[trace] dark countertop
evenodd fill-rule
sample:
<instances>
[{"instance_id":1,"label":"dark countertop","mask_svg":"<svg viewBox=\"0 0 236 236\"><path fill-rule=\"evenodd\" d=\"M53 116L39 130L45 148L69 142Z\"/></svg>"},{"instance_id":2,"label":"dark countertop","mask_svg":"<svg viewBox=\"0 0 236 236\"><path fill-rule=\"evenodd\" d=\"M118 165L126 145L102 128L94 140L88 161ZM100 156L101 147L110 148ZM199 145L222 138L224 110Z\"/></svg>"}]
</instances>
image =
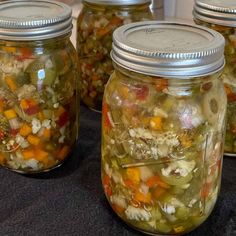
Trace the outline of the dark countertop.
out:
<instances>
[{"instance_id":1,"label":"dark countertop","mask_svg":"<svg viewBox=\"0 0 236 236\"><path fill-rule=\"evenodd\" d=\"M0 169L0 236L40 235L41 236L56 235L85 236L127 236L142 235L137 232L132 230L119 220L117 216L113 213L108 204L103 193L100 178L100 114L93 112L82 106L81 109L81 124L79 142L71 157L61 167L50 172L39 175L27 176L17 174L4 169ZM236 236L236 158L231 158L225 157L223 169L222 187L220 195L214 211L205 223L187 236Z\"/></svg>"}]
</instances>

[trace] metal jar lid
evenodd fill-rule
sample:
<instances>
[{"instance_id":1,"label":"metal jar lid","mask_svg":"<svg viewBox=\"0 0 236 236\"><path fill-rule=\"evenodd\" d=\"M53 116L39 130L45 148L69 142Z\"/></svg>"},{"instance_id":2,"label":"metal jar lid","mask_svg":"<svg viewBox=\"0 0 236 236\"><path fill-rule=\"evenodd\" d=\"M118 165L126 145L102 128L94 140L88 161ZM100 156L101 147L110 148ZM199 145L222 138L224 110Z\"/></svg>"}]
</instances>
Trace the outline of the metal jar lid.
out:
<instances>
[{"instance_id":1,"label":"metal jar lid","mask_svg":"<svg viewBox=\"0 0 236 236\"><path fill-rule=\"evenodd\" d=\"M151 3L151 0L83 0L84 2L92 4L104 5L108 6L106 5L113 6L122 6L133 5L137 5Z\"/></svg>"},{"instance_id":2,"label":"metal jar lid","mask_svg":"<svg viewBox=\"0 0 236 236\"><path fill-rule=\"evenodd\" d=\"M72 11L70 7L65 4L58 2L54 1L40 0L33 1L21 0L13 0L11 1L5 1L0 4L0 39L6 40L21 41L38 40L51 38L60 36L71 32L72 28Z\"/></svg>"},{"instance_id":3,"label":"metal jar lid","mask_svg":"<svg viewBox=\"0 0 236 236\"><path fill-rule=\"evenodd\" d=\"M219 25L236 27L236 1L234 0L221 0L223 1L215 0L196 0L194 5L193 14L195 18L210 23L218 24Z\"/></svg>"},{"instance_id":4,"label":"metal jar lid","mask_svg":"<svg viewBox=\"0 0 236 236\"><path fill-rule=\"evenodd\" d=\"M114 62L122 67L135 72L156 76L175 77L195 77L210 74L219 70L224 66L224 43L225 41L222 35L215 31L201 26L178 23L158 21L147 21L143 22L133 23L122 26L114 31L113 38L113 43L111 55Z\"/></svg>"}]
</instances>

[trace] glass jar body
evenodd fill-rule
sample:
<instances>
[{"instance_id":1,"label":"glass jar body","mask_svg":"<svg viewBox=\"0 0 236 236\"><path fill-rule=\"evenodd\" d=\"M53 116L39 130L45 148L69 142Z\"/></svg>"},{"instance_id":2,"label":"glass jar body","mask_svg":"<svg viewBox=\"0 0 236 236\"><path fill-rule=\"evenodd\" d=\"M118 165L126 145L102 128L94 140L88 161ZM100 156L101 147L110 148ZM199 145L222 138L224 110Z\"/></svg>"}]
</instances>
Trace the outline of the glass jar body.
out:
<instances>
[{"instance_id":1,"label":"glass jar body","mask_svg":"<svg viewBox=\"0 0 236 236\"><path fill-rule=\"evenodd\" d=\"M226 41L225 52L226 65L223 72L222 77L227 95L228 100L227 109L227 113L226 134L225 140L224 151L225 155L236 156L236 66L235 62L236 58L236 36L235 38L236 31L236 27L223 26L215 24L204 22L195 18L195 22L200 25L202 25L215 30L219 32L224 36Z\"/></svg>"},{"instance_id":2,"label":"glass jar body","mask_svg":"<svg viewBox=\"0 0 236 236\"><path fill-rule=\"evenodd\" d=\"M0 122L1 128L1 144L0 157L1 165L15 171L22 173L36 173L49 170L61 164L69 154L76 140L78 131L78 116L79 110L78 93L77 60L76 50L72 45L69 39L69 35L59 37L47 40L37 41L0 41L0 71L1 85L0 90L1 118Z\"/></svg>"},{"instance_id":3,"label":"glass jar body","mask_svg":"<svg viewBox=\"0 0 236 236\"><path fill-rule=\"evenodd\" d=\"M132 22L148 20L152 19L152 14L148 4L129 6L107 6L84 3L84 6L78 18L77 25L77 48L79 59L79 64L82 80L82 86L81 97L84 104L94 110L101 111L104 88L113 70L112 62L110 57L110 53L112 45L112 34L115 29L122 25Z\"/></svg>"},{"instance_id":4,"label":"glass jar body","mask_svg":"<svg viewBox=\"0 0 236 236\"><path fill-rule=\"evenodd\" d=\"M185 79L164 78L147 76L125 70L115 65L115 71L112 75L106 87L104 94L102 117L102 181L105 194L112 208L121 219L131 226L145 233L157 235L179 235L189 232L204 222L211 212L217 199L220 187L225 123L226 103L226 96L223 85L219 78L219 73L199 78Z\"/></svg>"}]
</instances>

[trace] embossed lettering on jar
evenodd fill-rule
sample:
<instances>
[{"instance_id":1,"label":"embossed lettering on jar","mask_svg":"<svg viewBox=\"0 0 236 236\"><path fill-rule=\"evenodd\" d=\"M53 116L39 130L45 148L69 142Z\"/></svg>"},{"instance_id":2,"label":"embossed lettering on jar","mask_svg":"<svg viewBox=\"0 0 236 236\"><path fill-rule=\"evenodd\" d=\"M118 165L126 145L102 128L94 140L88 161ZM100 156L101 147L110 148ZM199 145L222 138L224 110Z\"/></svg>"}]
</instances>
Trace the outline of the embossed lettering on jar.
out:
<instances>
[{"instance_id":1,"label":"embossed lettering on jar","mask_svg":"<svg viewBox=\"0 0 236 236\"><path fill-rule=\"evenodd\" d=\"M48 1L8 1L0 4L0 13L1 17L0 26L1 27L0 34L0 165L21 173L33 173L47 171L60 165L70 153L76 140L78 129L78 118L77 85L78 81L77 74L77 58L76 51L73 47L70 41L70 36L72 27L71 20L71 10L67 5L60 3Z\"/></svg>"},{"instance_id":2,"label":"embossed lettering on jar","mask_svg":"<svg viewBox=\"0 0 236 236\"><path fill-rule=\"evenodd\" d=\"M206 26L219 32L224 36L226 41L225 49L226 65L222 77L224 84L225 90L227 94L228 101L227 110L227 120L225 142L224 149L225 155L236 156L236 63L235 65L236 57L236 2L233 0L216 1L204 0L197 0L195 4L193 13L195 22L200 25Z\"/></svg>"},{"instance_id":3,"label":"embossed lettering on jar","mask_svg":"<svg viewBox=\"0 0 236 236\"><path fill-rule=\"evenodd\" d=\"M81 96L83 103L87 105L90 108L97 111L101 111L104 87L114 69L112 63L110 56L110 54L112 43L112 34L115 29L127 23L140 21L151 20L153 17L149 7L151 0L110 0L106 1L102 0L84 0L82 12L80 14L77 21L77 48L79 59L79 64L82 80L82 87Z\"/></svg>"},{"instance_id":4,"label":"embossed lettering on jar","mask_svg":"<svg viewBox=\"0 0 236 236\"><path fill-rule=\"evenodd\" d=\"M198 26L150 21L145 23L134 23L121 27L114 32L112 58L114 62L115 70L107 84L104 94L102 117L102 181L105 194L112 208L121 219L132 227L147 234L160 235L181 235L193 230L208 218L216 202L220 187L226 107L226 97L222 81L218 78L224 65L224 37L212 30Z\"/></svg>"}]
</instances>

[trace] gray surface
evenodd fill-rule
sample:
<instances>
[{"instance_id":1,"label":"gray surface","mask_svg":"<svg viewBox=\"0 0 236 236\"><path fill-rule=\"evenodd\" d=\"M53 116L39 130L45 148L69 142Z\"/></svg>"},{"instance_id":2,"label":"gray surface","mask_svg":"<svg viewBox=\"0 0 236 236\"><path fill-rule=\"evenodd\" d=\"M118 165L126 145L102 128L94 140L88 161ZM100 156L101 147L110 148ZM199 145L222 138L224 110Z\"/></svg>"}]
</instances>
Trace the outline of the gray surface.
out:
<instances>
[{"instance_id":1,"label":"gray surface","mask_svg":"<svg viewBox=\"0 0 236 236\"><path fill-rule=\"evenodd\" d=\"M0 177L1 181L0 188L0 236L25 236L29 235L40 236L56 235L83 236L127 236L142 235L134 231L121 222L111 210L106 201L103 193L100 178L100 115L82 107L81 110L81 126L79 143L72 156L66 161L62 167L45 174L34 176L24 176L10 172L4 169L0 169ZM187 236L236 236L236 158L225 158L224 162L222 188L220 196L215 209L212 214L206 222L196 230Z\"/></svg>"}]
</instances>

